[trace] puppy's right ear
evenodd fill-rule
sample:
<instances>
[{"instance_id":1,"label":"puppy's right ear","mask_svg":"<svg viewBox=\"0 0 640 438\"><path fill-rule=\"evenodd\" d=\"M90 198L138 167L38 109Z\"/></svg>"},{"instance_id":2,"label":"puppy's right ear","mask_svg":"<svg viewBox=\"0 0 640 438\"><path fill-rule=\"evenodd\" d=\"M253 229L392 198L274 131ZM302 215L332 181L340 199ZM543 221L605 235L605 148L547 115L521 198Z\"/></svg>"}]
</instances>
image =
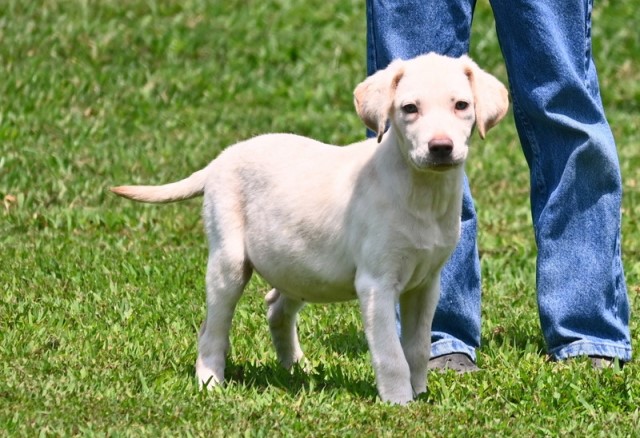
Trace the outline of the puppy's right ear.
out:
<instances>
[{"instance_id":1,"label":"puppy's right ear","mask_svg":"<svg viewBox=\"0 0 640 438\"><path fill-rule=\"evenodd\" d=\"M377 134L378 143L380 142L384 133L397 86L404 72L404 63L400 60L395 60L384 69L377 72L370 76L356 87L354 93L354 102L357 113L366 126Z\"/></svg>"}]
</instances>

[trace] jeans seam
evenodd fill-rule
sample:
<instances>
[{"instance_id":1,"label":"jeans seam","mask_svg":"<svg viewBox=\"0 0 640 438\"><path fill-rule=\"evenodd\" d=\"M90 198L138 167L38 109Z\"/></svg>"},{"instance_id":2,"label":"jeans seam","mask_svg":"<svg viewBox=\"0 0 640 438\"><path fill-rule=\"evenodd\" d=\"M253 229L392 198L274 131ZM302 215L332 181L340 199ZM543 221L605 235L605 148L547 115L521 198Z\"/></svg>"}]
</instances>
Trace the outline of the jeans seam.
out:
<instances>
[{"instance_id":1,"label":"jeans seam","mask_svg":"<svg viewBox=\"0 0 640 438\"><path fill-rule=\"evenodd\" d=\"M626 357L619 357L623 360L630 360L631 354L631 349L630 345L622 346L612 342L583 340L549 350L549 354L557 359L562 360L569 357L573 357L583 355L594 355L611 354L613 356L619 355L622 353L627 353ZM558 353L562 352L565 354L559 355ZM592 348L584 348L585 346Z\"/></svg>"},{"instance_id":2,"label":"jeans seam","mask_svg":"<svg viewBox=\"0 0 640 438\"><path fill-rule=\"evenodd\" d=\"M476 359L476 349L466 344L466 343L455 338L448 338L446 339L441 339L432 343L431 347L430 358L433 359L444 355L458 353L462 353L470 356L475 363ZM436 350L436 354L434 354L434 350Z\"/></svg>"},{"instance_id":3,"label":"jeans seam","mask_svg":"<svg viewBox=\"0 0 640 438\"><path fill-rule=\"evenodd\" d=\"M617 229L614 252L615 252L614 261L615 282L614 305L616 309L620 309L623 301L621 291L626 295L627 294L626 285L621 257L622 250L621 245L622 245L621 238L621 225L619 225ZM626 325L628 326L628 321Z\"/></svg>"},{"instance_id":4,"label":"jeans seam","mask_svg":"<svg viewBox=\"0 0 640 438\"><path fill-rule=\"evenodd\" d=\"M536 205L531 204L533 211L540 212L539 203L541 202L540 199L544 199L547 189L542 171L541 171L539 150L532 127L524 113L520 108L514 93L512 91L513 109L514 115L519 120L523 130L531 152L532 161L530 164L531 173L535 175L535 188L540 196L536 197ZM534 231L537 239L537 227L534 227ZM532 185L531 190L535 189ZM538 221L535 219L534 224Z\"/></svg>"},{"instance_id":5,"label":"jeans seam","mask_svg":"<svg viewBox=\"0 0 640 438\"><path fill-rule=\"evenodd\" d=\"M376 41L377 39L375 34L374 17L373 9L374 9L374 0L367 0L366 4L367 8L366 9L368 28L367 30L370 41L369 40L369 45L375 48L369 52L370 59L366 60L372 64L369 67L369 73L372 74L378 70L378 66L377 55L375 47L377 47Z\"/></svg>"},{"instance_id":6,"label":"jeans seam","mask_svg":"<svg viewBox=\"0 0 640 438\"><path fill-rule=\"evenodd\" d=\"M585 36L584 40L585 44L584 51L585 56L584 61L584 75L583 79L586 89L590 92L592 92L588 78L589 77L588 72L590 67L591 55L591 30L592 32L591 24L591 20L593 4L593 0L585 0Z\"/></svg>"}]
</instances>

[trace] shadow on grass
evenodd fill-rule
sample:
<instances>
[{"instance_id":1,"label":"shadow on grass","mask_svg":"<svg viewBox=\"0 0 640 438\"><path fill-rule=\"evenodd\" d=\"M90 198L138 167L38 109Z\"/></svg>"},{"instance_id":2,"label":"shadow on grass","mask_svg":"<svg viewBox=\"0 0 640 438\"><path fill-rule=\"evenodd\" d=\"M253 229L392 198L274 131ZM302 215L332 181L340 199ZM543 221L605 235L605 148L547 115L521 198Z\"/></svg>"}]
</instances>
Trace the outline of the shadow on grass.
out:
<instances>
[{"instance_id":1,"label":"shadow on grass","mask_svg":"<svg viewBox=\"0 0 640 438\"><path fill-rule=\"evenodd\" d=\"M275 361L261 364L228 360L227 365L227 378L238 383L252 387L264 389L275 386L285 390L291 394L295 394L303 390L346 390L359 397L370 398L375 398L377 394L374 379L362 379L354 377L354 373L346 371L338 364L331 365L322 363L307 366L310 360L321 362L320 357L326 354L330 356L335 353L351 360L359 358L368 353L368 348L364 334L357 326L351 324L337 331L329 331L322 334L315 342L320 344L327 352L313 351L312 343L301 340L303 351L306 343L310 359L304 358L301 364L294 365L291 370L286 370ZM368 360L366 366L371 366Z\"/></svg>"},{"instance_id":2,"label":"shadow on grass","mask_svg":"<svg viewBox=\"0 0 640 438\"><path fill-rule=\"evenodd\" d=\"M355 325L350 325L342 329L341 327L339 331L332 332L324 335L321 340L322 344L326 346L328 350L344 355L350 358L360 357L368 352L368 347L364 333L360 328Z\"/></svg>"},{"instance_id":3,"label":"shadow on grass","mask_svg":"<svg viewBox=\"0 0 640 438\"><path fill-rule=\"evenodd\" d=\"M302 391L329 391L333 390L346 391L360 398L376 399L377 391L368 355L368 348L364 334L356 325L349 325L337 331L328 331L310 342L305 342L304 333L300 333L302 348L310 354L302 360L302 364L295 364L291 370L286 370L275 360L244 360L240 357L227 357L225 372L225 381L260 390L276 387L294 395ZM350 361L357 361L356 368L345 369L330 359L336 355L342 356ZM192 363L185 363L182 371L195 379L195 369ZM324 356L328 357L326 364L322 362ZM368 374L360 379L359 374ZM370 367L364 370L360 367ZM346 360L341 360L342 365Z\"/></svg>"},{"instance_id":4,"label":"shadow on grass","mask_svg":"<svg viewBox=\"0 0 640 438\"><path fill-rule=\"evenodd\" d=\"M278 387L293 395L303 391L312 391L335 390L348 391L359 398L376 398L377 392L373 376L370 380L354 377L338 366L317 365L307 372L302 366L296 365L290 370L285 369L275 362L263 364L255 364L243 362L228 361L226 371L227 380L258 389L267 389L271 387Z\"/></svg>"},{"instance_id":5,"label":"shadow on grass","mask_svg":"<svg viewBox=\"0 0 640 438\"><path fill-rule=\"evenodd\" d=\"M375 398L377 394L374 378L358 378L356 373L344 369L338 364L321 363L323 355L329 357L335 354L346 357L350 360L355 360L368 354L368 347L364 334L356 324L350 324L335 331L327 330L315 339L305 342L305 333L300 333L302 347L306 355L301 364L294 365L291 370L285 370L276 360L258 364L245 361L241 362L228 359L226 370L227 379L248 386L265 389L273 386L283 389L292 394L296 394L302 390L329 390L336 389L348 391L357 396ZM366 367L371 366L367 358ZM311 365L309 361L315 361L316 365Z\"/></svg>"}]
</instances>

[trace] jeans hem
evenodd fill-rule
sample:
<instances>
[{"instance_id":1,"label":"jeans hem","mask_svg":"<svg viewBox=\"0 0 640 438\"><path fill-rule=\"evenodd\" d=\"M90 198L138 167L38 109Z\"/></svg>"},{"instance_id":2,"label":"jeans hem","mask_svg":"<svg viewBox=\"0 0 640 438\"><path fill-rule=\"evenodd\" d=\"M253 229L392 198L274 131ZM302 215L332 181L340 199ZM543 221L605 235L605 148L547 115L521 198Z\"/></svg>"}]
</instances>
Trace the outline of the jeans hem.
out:
<instances>
[{"instance_id":1,"label":"jeans hem","mask_svg":"<svg viewBox=\"0 0 640 438\"><path fill-rule=\"evenodd\" d=\"M476 358L475 349L469 346L458 340L454 339L443 339L432 343L431 348L431 359L447 354L458 353L462 353L470 356L474 363L476 362Z\"/></svg>"},{"instance_id":2,"label":"jeans hem","mask_svg":"<svg viewBox=\"0 0 640 438\"><path fill-rule=\"evenodd\" d=\"M600 356L613 358L617 358L622 361L627 362L631 360L632 356L631 347L607 342L583 341L575 342L565 346L559 347L549 351L549 353L555 360L562 360L578 356Z\"/></svg>"}]
</instances>

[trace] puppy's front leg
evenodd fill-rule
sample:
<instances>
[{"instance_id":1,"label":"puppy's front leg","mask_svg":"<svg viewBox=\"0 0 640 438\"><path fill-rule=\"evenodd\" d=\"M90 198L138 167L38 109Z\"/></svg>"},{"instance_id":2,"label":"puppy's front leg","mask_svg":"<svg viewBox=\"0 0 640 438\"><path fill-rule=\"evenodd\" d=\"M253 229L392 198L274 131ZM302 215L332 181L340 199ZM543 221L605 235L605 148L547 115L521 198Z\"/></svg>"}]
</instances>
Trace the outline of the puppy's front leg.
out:
<instances>
[{"instance_id":1,"label":"puppy's front leg","mask_svg":"<svg viewBox=\"0 0 640 438\"><path fill-rule=\"evenodd\" d=\"M400 311L402 331L402 338L401 342L405 357L409 365L411 374L411 383L413 390L416 395L426 391L426 375L431 346L431 325L439 297L439 287L440 277L439 275L427 284L416 290L406 292L400 296Z\"/></svg>"},{"instance_id":2,"label":"puppy's front leg","mask_svg":"<svg viewBox=\"0 0 640 438\"><path fill-rule=\"evenodd\" d=\"M383 401L400 404L406 404L414 398L410 380L410 369L404 355L396 329L395 314L395 300L396 292L392 286L365 275L359 275L356 285L366 336L371 354L379 395Z\"/></svg>"}]
</instances>

